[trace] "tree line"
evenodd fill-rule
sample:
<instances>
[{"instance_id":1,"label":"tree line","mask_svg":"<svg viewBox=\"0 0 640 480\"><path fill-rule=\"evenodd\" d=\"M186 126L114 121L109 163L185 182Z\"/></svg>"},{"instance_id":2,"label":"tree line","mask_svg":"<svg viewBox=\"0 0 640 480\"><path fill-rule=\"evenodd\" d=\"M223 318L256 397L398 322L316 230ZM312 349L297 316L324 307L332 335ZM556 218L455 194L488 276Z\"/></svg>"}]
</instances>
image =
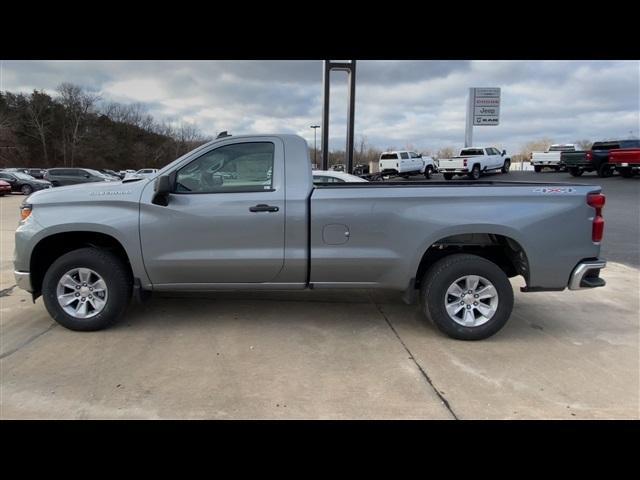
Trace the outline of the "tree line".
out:
<instances>
[{"instance_id":1,"label":"tree line","mask_svg":"<svg viewBox=\"0 0 640 480\"><path fill-rule=\"evenodd\" d=\"M66 167L107 168L116 170L148 168L159 168L210 139L199 131L194 125L182 122L178 126L156 121L139 102L126 105L115 102L103 102L100 96L70 83L63 83L57 87L55 96L34 89L32 94L0 92L0 167L33 167L37 168Z\"/></svg>"}]
</instances>

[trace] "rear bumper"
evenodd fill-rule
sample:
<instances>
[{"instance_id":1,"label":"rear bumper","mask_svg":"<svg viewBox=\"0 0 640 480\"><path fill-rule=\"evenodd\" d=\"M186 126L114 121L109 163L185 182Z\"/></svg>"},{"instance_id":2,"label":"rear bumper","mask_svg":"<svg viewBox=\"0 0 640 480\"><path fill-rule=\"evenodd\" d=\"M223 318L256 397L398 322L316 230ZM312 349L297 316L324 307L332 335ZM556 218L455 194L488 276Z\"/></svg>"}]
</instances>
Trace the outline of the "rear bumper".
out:
<instances>
[{"instance_id":1,"label":"rear bumper","mask_svg":"<svg viewBox=\"0 0 640 480\"><path fill-rule=\"evenodd\" d=\"M605 280L599 276L600 274L600 270L606 267L606 260L597 259L595 260L582 261L576 266L572 272L569 280L568 287L571 290L575 290L600 287L605 286L606 284Z\"/></svg>"},{"instance_id":2,"label":"rear bumper","mask_svg":"<svg viewBox=\"0 0 640 480\"><path fill-rule=\"evenodd\" d=\"M32 293L32 289L30 279L30 272L14 271L14 275L16 282L17 287Z\"/></svg>"}]
</instances>

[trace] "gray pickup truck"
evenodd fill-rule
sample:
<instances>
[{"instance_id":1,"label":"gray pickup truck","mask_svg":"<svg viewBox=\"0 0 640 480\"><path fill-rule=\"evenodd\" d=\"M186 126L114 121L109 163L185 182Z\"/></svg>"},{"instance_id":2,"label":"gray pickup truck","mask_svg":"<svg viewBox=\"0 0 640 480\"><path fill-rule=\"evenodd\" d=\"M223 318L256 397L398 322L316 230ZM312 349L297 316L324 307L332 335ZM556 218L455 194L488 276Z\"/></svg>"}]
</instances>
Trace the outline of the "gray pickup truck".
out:
<instances>
[{"instance_id":1,"label":"gray pickup truck","mask_svg":"<svg viewBox=\"0 0 640 480\"><path fill-rule=\"evenodd\" d=\"M478 340L496 333L510 317L514 300L510 277L523 276L526 292L602 287L606 282L598 275L606 263L599 256L603 227L602 208L605 202L600 187L586 185L483 181L471 182L378 182L314 184L307 143L295 135L225 136L191 151L150 177L57 188L32 194L21 207L21 219L15 235L15 278L18 286L32 293L34 301L42 294L46 309L57 322L75 331L104 329L123 314L132 296L145 299L149 292L329 288L383 288L403 291L407 303L419 301L423 314L445 333L457 339Z\"/></svg>"}]
</instances>

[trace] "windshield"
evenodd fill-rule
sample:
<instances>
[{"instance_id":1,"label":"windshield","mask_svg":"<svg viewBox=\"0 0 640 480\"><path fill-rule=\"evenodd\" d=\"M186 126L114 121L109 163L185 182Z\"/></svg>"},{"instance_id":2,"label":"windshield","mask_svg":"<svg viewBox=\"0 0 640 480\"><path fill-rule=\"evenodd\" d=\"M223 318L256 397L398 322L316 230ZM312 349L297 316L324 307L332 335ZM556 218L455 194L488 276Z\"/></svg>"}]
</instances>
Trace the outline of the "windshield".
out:
<instances>
[{"instance_id":1,"label":"windshield","mask_svg":"<svg viewBox=\"0 0 640 480\"><path fill-rule=\"evenodd\" d=\"M109 178L109 176L102 173L96 170L90 169L86 169L84 170L95 176L102 178Z\"/></svg>"},{"instance_id":2,"label":"windshield","mask_svg":"<svg viewBox=\"0 0 640 480\"><path fill-rule=\"evenodd\" d=\"M20 179L27 180L35 180L33 176L20 172L10 172L18 178Z\"/></svg>"}]
</instances>

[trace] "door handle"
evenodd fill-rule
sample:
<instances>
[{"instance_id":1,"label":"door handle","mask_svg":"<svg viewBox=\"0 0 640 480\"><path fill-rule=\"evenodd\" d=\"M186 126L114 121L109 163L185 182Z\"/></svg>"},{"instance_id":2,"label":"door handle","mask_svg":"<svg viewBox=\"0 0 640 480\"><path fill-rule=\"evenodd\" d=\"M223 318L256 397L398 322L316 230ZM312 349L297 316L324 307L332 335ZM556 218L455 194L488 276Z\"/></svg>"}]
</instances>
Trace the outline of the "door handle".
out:
<instances>
[{"instance_id":1,"label":"door handle","mask_svg":"<svg viewBox=\"0 0 640 480\"><path fill-rule=\"evenodd\" d=\"M254 212L275 212L279 211L279 207L275 206L271 206L266 204L258 204L258 205L250 207L249 206L249 211Z\"/></svg>"}]
</instances>

